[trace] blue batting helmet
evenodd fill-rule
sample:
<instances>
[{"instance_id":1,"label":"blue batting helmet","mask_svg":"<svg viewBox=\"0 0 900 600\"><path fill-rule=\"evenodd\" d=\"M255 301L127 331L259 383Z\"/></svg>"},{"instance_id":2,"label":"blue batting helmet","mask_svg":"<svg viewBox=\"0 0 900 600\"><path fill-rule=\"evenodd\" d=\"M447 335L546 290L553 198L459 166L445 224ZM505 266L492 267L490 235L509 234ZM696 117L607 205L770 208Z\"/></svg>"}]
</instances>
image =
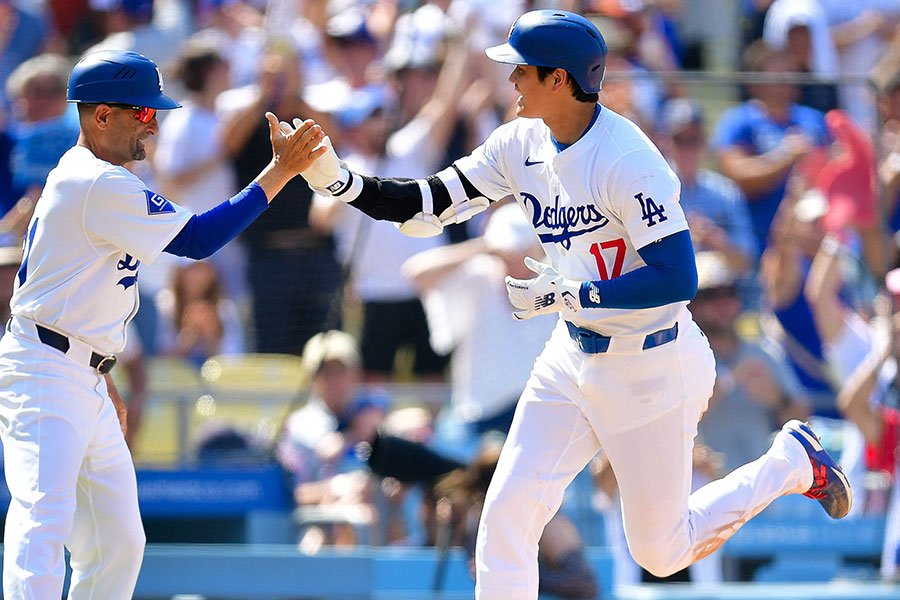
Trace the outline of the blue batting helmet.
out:
<instances>
[{"instance_id":1,"label":"blue batting helmet","mask_svg":"<svg viewBox=\"0 0 900 600\"><path fill-rule=\"evenodd\" d=\"M160 109L180 108L180 104L163 94L163 80L157 65L150 59L136 52L128 51L105 50L91 53L83 57L74 67L69 78L67 100L78 103L116 103Z\"/></svg>"},{"instance_id":2,"label":"blue batting helmet","mask_svg":"<svg viewBox=\"0 0 900 600\"><path fill-rule=\"evenodd\" d=\"M495 61L503 63L558 68L567 70L586 93L595 93L601 90L606 66L607 46L600 32L595 25L581 15L561 10L535 10L522 14L512 26L506 43L485 49L487 56Z\"/></svg>"}]
</instances>

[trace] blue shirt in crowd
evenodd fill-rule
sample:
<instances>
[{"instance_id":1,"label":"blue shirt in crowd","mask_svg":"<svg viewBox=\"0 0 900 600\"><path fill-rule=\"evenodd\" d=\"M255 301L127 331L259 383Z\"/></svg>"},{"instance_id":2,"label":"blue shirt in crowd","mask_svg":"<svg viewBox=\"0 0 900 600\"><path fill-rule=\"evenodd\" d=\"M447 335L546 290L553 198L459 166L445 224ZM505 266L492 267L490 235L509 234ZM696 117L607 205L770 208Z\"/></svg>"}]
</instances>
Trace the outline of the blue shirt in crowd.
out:
<instances>
[{"instance_id":1,"label":"blue shirt in crowd","mask_svg":"<svg viewBox=\"0 0 900 600\"><path fill-rule=\"evenodd\" d=\"M80 130L77 109L74 104L69 104L67 110L62 116L31 123L13 123L10 130L15 145L12 152L11 164L14 186L19 189L27 189L33 186L43 186L50 171L57 166L60 159L77 141Z\"/></svg>"},{"instance_id":2,"label":"blue shirt in crowd","mask_svg":"<svg viewBox=\"0 0 900 600\"><path fill-rule=\"evenodd\" d=\"M697 214L707 218L724 231L734 246L753 261L758 255L757 247L747 206L747 201L740 189L733 181L713 171L700 168L694 180L682 179L680 203L689 220L691 214ZM709 249L701 246L697 250Z\"/></svg>"},{"instance_id":3,"label":"blue shirt in crowd","mask_svg":"<svg viewBox=\"0 0 900 600\"><path fill-rule=\"evenodd\" d=\"M719 121L713 139L713 147L720 152L731 146L738 146L754 156L765 154L777 148L788 133L795 130L799 130L806 134L815 145L825 145L829 139L824 120L824 114L814 109L799 105L792 105L787 121L781 122L774 121L758 102L751 100L725 112ZM780 183L769 192L747 196L749 212L758 249L760 253L766 246L766 239L777 209L785 194L787 179L786 175Z\"/></svg>"}]
</instances>

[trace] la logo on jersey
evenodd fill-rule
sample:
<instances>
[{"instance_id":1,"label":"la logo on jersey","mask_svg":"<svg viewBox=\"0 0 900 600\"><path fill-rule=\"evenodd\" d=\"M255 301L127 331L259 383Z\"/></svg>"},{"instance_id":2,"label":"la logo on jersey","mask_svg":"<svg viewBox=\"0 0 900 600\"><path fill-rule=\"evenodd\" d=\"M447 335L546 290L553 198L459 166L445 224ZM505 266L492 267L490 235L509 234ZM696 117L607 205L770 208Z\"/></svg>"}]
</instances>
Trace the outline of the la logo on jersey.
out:
<instances>
[{"instance_id":1,"label":"la logo on jersey","mask_svg":"<svg viewBox=\"0 0 900 600\"><path fill-rule=\"evenodd\" d=\"M117 264L117 270L121 272L121 271L134 273L134 275L127 275L121 278L117 283L117 285L122 285L125 291L137 282L138 276L137 272L140 265L140 261L126 253L123 259L119 260Z\"/></svg>"},{"instance_id":2,"label":"la logo on jersey","mask_svg":"<svg viewBox=\"0 0 900 600\"><path fill-rule=\"evenodd\" d=\"M144 190L146 198L148 215L162 214L167 213L174 213L175 209L171 203L162 196L149 190Z\"/></svg>"},{"instance_id":3,"label":"la logo on jersey","mask_svg":"<svg viewBox=\"0 0 900 600\"><path fill-rule=\"evenodd\" d=\"M656 204L651 197L644 198L643 193L639 193L634 196L640 203L642 211L642 220L646 221L648 228L660 222L666 221L665 210L664 206ZM657 221L653 219L659 219Z\"/></svg>"}]
</instances>

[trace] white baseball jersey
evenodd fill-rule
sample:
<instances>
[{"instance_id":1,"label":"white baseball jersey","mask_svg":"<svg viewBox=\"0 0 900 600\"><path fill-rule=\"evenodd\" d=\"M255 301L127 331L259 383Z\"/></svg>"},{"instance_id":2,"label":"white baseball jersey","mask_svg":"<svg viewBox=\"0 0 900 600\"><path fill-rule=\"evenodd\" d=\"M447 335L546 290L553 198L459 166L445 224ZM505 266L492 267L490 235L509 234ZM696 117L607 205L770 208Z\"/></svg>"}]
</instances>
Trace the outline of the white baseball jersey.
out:
<instances>
[{"instance_id":1,"label":"white baseball jersey","mask_svg":"<svg viewBox=\"0 0 900 600\"><path fill-rule=\"evenodd\" d=\"M456 161L455 165L481 193L494 200L512 194L526 213L541 241L546 254L563 277L578 281L611 279L645 265L636 250L665 237L688 228L679 200L680 182L652 142L635 124L603 106L593 125L577 142L559 152L553 142L549 129L542 120L519 118L496 129L483 144L470 155ZM628 335L649 333L672 326L686 311L686 301L642 310L598 308L581 310L572 322L607 335Z\"/></svg>"},{"instance_id":2,"label":"white baseball jersey","mask_svg":"<svg viewBox=\"0 0 900 600\"><path fill-rule=\"evenodd\" d=\"M125 348L125 327L138 310L138 269L142 262L151 263L186 224L193 214L149 190L141 180L126 169L101 160L85 147L75 146L68 151L50 174L27 231L23 258L10 304L12 314L28 318L90 345L100 354L113 354Z\"/></svg>"}]
</instances>

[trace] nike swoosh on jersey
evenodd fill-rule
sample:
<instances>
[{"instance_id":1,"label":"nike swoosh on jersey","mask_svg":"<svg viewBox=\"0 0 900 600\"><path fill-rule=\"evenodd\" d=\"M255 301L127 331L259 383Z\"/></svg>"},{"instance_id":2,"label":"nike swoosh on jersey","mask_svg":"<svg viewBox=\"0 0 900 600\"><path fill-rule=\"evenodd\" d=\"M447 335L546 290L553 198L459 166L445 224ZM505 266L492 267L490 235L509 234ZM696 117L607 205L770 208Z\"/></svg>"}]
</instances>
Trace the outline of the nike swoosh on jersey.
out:
<instances>
[{"instance_id":1,"label":"nike swoosh on jersey","mask_svg":"<svg viewBox=\"0 0 900 600\"><path fill-rule=\"evenodd\" d=\"M544 161L532 161L530 160L530 156L527 156L524 163L526 167L531 166L538 164L543 164Z\"/></svg>"}]
</instances>

